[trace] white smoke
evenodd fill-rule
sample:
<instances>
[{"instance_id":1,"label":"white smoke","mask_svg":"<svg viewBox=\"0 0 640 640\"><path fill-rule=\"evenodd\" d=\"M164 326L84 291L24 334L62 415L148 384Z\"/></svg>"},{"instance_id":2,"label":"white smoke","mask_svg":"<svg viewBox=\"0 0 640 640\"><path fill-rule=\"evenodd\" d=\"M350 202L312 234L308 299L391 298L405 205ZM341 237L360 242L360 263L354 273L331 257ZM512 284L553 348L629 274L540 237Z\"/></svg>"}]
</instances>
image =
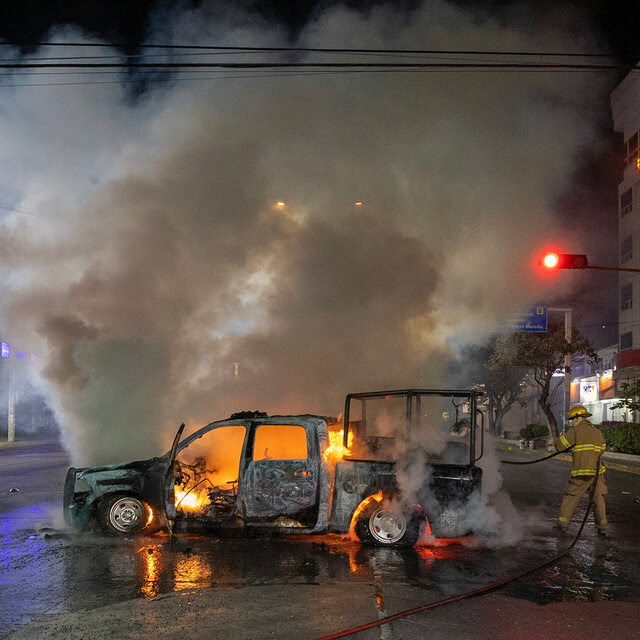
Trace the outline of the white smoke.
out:
<instances>
[{"instance_id":1,"label":"white smoke","mask_svg":"<svg viewBox=\"0 0 640 640\"><path fill-rule=\"evenodd\" d=\"M472 496L465 514L465 525L483 542L488 546L494 548L514 545L521 541L525 531L525 523L503 487L502 476L500 472L498 455L495 437L485 433L484 451L483 456L478 462L483 471L481 490Z\"/></svg>"},{"instance_id":2,"label":"white smoke","mask_svg":"<svg viewBox=\"0 0 640 640\"><path fill-rule=\"evenodd\" d=\"M453 345L492 330L506 313L537 299L537 286L520 256L533 256L553 222L549 206L571 170L575 153L593 139L594 112L605 103L607 83L595 75L485 72L294 75L187 80L154 85L137 101L130 101L119 83L26 87L28 82L50 83L50 76L15 76L16 88L1 88L0 125L3 199L37 214L7 213L2 220L3 319L6 332L43 356L42 382L62 424L65 440L77 463L107 462L161 453L181 420L196 425L245 409L338 414L345 392L387 387L442 386L442 368ZM524 18L492 19L443 2L424 2L407 16L384 4L364 15L340 6L325 10L299 34L297 46L444 49L581 50L591 44L584 32L573 41L564 21L550 22L544 34L531 34ZM264 46L288 44L284 33L240 13L209 15L203 8L165 19L157 41ZM51 34L60 40L79 39L79 33Z\"/></svg>"}]
</instances>

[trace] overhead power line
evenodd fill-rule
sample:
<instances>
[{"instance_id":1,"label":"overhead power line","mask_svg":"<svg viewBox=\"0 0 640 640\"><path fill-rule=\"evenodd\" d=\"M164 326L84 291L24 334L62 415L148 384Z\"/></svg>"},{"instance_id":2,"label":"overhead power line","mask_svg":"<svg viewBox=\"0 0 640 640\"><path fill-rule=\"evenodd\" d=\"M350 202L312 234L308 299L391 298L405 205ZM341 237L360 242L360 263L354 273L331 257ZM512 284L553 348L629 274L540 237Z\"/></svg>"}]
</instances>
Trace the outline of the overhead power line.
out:
<instances>
[{"instance_id":1,"label":"overhead power line","mask_svg":"<svg viewBox=\"0 0 640 640\"><path fill-rule=\"evenodd\" d=\"M621 58L613 54L601 54L570 52L515 51L421 49L372 49L368 48L288 47L227 46L182 44L140 44L138 49L177 49L236 52L240 51L261 52L305 52L358 54L363 53L427 54L462 55L522 56L551 56L595 58ZM0 46L25 46L38 47L42 46L61 47L125 48L123 44L115 43L44 42L22 43L18 44L7 42L0 42ZM636 54L627 54L624 58L635 61L640 59L640 53Z\"/></svg>"},{"instance_id":2,"label":"overhead power line","mask_svg":"<svg viewBox=\"0 0 640 640\"><path fill-rule=\"evenodd\" d=\"M39 73L70 73L74 69L80 74L92 74L135 70L138 74L173 71L173 80L197 79L176 76L190 72L195 74L217 69L222 75L212 78L197 78L215 80L231 76L230 71L240 72L235 77L269 77L279 71L281 75L304 75L319 74L427 72L451 73L596 72L618 70L630 71L638 68L628 56L622 58L607 54L531 51L500 51L421 49L385 49L225 46L180 44L149 44L139 46L139 51L150 50L158 53L113 54L105 55L79 55L35 57L27 56L20 59L0 59L0 68L8 71L6 79L15 77L21 70L33 76ZM328 54L352 58L341 61L334 60L323 62L318 58L306 61L265 61L264 55L273 54ZM81 49L86 47L112 49L116 44L64 42L60 43L41 42L30 45ZM70 82L57 82L1 83L0 87L88 84L106 84L110 81ZM221 62L219 56L264 54L261 60ZM198 56L199 60L186 62L175 59ZM379 62L372 62L371 57L385 57ZM12 43L0 42L0 46L8 46ZM363 61L361 56L367 56L369 60ZM216 56L216 61L211 61L210 56ZM248 75L252 70L256 75Z\"/></svg>"},{"instance_id":3,"label":"overhead power line","mask_svg":"<svg viewBox=\"0 0 640 640\"><path fill-rule=\"evenodd\" d=\"M89 69L110 68L133 69L207 69L215 68L226 69L259 69L292 68L359 69L379 70L392 69L464 69L487 70L554 70L565 71L588 70L615 70L629 67L625 64L561 63L499 63L453 62L397 63L303 62L227 62L164 62L148 63L134 62L112 63L83 63L79 62L41 63L26 62L28 63L0 63L0 69L23 69L74 68ZM640 67L633 65L631 70L638 70Z\"/></svg>"},{"instance_id":4,"label":"overhead power line","mask_svg":"<svg viewBox=\"0 0 640 640\"><path fill-rule=\"evenodd\" d=\"M17 205L13 205L6 203L0 202L0 209L3 209L14 212L28 215L40 218L47 218L48 216L43 214L38 211Z\"/></svg>"}]
</instances>

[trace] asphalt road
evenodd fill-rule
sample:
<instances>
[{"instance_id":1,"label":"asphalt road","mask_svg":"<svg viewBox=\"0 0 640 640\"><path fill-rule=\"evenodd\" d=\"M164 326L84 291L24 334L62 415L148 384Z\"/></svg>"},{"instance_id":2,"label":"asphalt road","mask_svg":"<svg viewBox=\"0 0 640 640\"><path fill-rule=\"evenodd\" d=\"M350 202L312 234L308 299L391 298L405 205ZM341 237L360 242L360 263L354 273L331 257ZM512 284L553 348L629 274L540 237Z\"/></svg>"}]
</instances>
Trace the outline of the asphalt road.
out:
<instances>
[{"instance_id":1,"label":"asphalt road","mask_svg":"<svg viewBox=\"0 0 640 640\"><path fill-rule=\"evenodd\" d=\"M482 513L485 525L495 523L495 534L400 550L368 548L340 536L230 537L179 534L172 539L162 534L140 539L114 539L65 531L62 524L61 494L67 463L66 455L57 447L41 446L35 449L0 449L0 636L11 640L141 638L312 639L491 584L546 561L567 547L574 536L558 535L551 530L568 475L569 463L555 459L531 466L501 466L503 488L492 495ZM608 465L610 539L597 539L591 519L571 552L558 561L486 595L455 602L347 637L362 640L520 638L554 638L600 637L637 638L640 615L640 541L640 486L638 475ZM499 451L499 457L526 459L541 457L544 451ZM576 533L583 510L578 512L571 532ZM484 478L494 477L489 468Z\"/></svg>"}]
</instances>

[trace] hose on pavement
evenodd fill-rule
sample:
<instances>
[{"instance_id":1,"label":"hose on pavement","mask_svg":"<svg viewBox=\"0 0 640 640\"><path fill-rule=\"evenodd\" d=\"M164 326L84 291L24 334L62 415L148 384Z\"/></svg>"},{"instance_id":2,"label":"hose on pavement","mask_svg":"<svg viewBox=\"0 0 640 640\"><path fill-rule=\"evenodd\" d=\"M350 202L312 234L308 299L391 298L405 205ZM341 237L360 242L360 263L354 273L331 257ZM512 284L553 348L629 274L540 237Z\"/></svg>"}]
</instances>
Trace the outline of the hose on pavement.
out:
<instances>
[{"instance_id":1,"label":"hose on pavement","mask_svg":"<svg viewBox=\"0 0 640 640\"><path fill-rule=\"evenodd\" d=\"M445 598L409 609L363 624L331 634L319 637L313 640L334 640L420 613L443 605L488 593L555 563L572 550L582 533L592 506L596 483L599 477L600 465L600 457L598 457L595 476L591 486L588 491L589 499L585 514L577 533L568 547L551 558L513 575L497 581L483 587ZM500 461L512 464L531 464L549 459L572 448L572 447L537 460L525 462Z\"/></svg>"}]
</instances>

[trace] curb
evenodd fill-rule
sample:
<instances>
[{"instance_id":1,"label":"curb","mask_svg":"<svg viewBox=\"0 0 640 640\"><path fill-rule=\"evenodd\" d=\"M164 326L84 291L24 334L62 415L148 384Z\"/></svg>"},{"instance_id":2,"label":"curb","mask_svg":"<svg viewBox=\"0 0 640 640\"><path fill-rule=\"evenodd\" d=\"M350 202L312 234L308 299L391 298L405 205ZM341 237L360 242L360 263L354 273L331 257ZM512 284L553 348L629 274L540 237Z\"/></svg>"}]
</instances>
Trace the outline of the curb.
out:
<instances>
[{"instance_id":1,"label":"curb","mask_svg":"<svg viewBox=\"0 0 640 640\"><path fill-rule=\"evenodd\" d=\"M62 446L58 441L42 440L18 440L11 442L7 442L5 439L0 442L0 453L12 450L33 448L47 446Z\"/></svg>"},{"instance_id":2,"label":"curb","mask_svg":"<svg viewBox=\"0 0 640 640\"><path fill-rule=\"evenodd\" d=\"M640 475L640 456L631 454L626 454L614 452L604 452L603 457L607 469L613 469L630 473ZM537 451L540 455L545 450L541 449L519 449L519 440L501 440L500 443L505 443L512 447L514 450L525 451L533 453ZM555 456L555 460L571 461L571 456L562 454ZM630 461L633 464L623 464Z\"/></svg>"}]
</instances>

